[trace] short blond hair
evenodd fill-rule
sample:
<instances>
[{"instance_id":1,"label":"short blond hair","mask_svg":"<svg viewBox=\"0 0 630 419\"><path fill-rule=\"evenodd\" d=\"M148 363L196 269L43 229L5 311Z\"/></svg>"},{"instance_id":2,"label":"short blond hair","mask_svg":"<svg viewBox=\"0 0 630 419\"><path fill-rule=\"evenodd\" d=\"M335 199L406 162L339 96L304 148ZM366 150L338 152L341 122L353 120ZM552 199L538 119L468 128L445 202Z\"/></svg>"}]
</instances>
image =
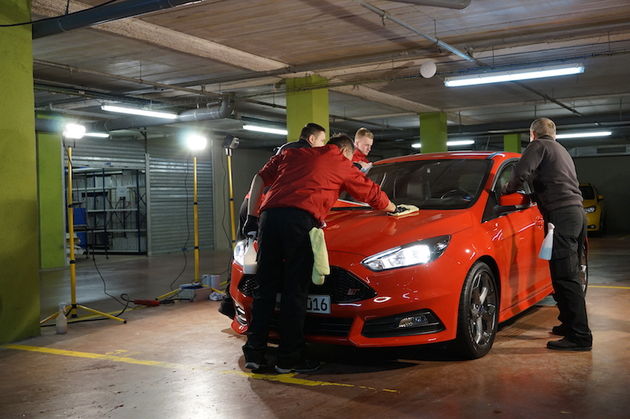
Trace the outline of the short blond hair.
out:
<instances>
[{"instance_id":1,"label":"short blond hair","mask_svg":"<svg viewBox=\"0 0 630 419\"><path fill-rule=\"evenodd\" d=\"M369 130L366 128L362 127L358 129L355 134L355 140L358 138L363 137L367 137L371 139L374 139L374 134Z\"/></svg>"},{"instance_id":2,"label":"short blond hair","mask_svg":"<svg viewBox=\"0 0 630 419\"><path fill-rule=\"evenodd\" d=\"M553 137L555 140L556 134L556 125L551 119L547 118L539 118L534 120L530 126L530 131L536 134L537 138L544 135Z\"/></svg>"}]
</instances>

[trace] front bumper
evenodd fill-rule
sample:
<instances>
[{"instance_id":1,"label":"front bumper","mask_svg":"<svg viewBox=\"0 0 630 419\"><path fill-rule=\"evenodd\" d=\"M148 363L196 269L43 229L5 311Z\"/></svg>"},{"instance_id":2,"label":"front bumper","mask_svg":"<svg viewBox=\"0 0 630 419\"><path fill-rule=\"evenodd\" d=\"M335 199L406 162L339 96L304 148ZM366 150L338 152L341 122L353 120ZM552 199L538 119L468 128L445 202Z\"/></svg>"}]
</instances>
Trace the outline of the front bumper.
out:
<instances>
[{"instance_id":1,"label":"front bumper","mask_svg":"<svg viewBox=\"0 0 630 419\"><path fill-rule=\"evenodd\" d=\"M459 264L448 265L448 260L441 258L429 264L381 272L373 272L360 265L360 258L346 265L350 269L343 269L333 264L347 261L348 255L342 257L330 252L331 274L322 287L311 284L310 295L331 295L331 314L320 314L308 313L305 322L305 334L308 340L316 342L352 345L360 347L372 347L417 345L451 340L456 337L459 291L466 272ZM237 305L237 315L232 325L235 331L245 334L250 318L250 310L255 282L253 276L244 275L238 265L233 265L231 293ZM275 312L271 327L272 331L277 329L279 312ZM434 272L445 272L437 277Z\"/></svg>"}]
</instances>

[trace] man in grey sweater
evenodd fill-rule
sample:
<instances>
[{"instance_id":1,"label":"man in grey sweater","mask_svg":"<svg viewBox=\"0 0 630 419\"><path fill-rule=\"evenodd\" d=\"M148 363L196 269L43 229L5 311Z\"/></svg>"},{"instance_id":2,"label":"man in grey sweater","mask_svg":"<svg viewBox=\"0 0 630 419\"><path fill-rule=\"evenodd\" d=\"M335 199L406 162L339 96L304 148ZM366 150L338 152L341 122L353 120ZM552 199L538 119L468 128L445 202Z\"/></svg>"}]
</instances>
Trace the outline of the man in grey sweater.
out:
<instances>
[{"instance_id":1,"label":"man in grey sweater","mask_svg":"<svg viewBox=\"0 0 630 419\"><path fill-rule=\"evenodd\" d=\"M517 191L525 181L531 180L540 210L546 223L552 223L555 227L554 231L552 257L549 263L554 294L560 313L558 318L562 324L551 329L553 334L564 336L561 340L547 342L547 347L554 350L577 351L590 351L592 347L592 336L588 324L584 293L579 278L579 252L582 247L585 236L585 217L582 206L582 198L573 161L566 149L555 140L556 130L554 122L547 118L539 118L530 125L530 141L514 171L510 180L505 189L506 194Z\"/></svg>"}]
</instances>

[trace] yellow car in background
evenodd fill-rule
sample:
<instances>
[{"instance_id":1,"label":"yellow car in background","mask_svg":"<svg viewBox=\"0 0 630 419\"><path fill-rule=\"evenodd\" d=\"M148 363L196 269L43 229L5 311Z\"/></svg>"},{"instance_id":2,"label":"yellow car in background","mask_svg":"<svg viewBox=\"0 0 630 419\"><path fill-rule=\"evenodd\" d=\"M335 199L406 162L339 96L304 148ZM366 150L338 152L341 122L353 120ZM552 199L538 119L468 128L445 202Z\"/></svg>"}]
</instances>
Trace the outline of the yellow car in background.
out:
<instances>
[{"instance_id":1,"label":"yellow car in background","mask_svg":"<svg viewBox=\"0 0 630 419\"><path fill-rule=\"evenodd\" d=\"M587 220L587 229L589 233L596 233L603 234L605 230L604 207L604 195L599 194L595 186L589 183L581 183L579 186L583 199L583 205Z\"/></svg>"}]
</instances>

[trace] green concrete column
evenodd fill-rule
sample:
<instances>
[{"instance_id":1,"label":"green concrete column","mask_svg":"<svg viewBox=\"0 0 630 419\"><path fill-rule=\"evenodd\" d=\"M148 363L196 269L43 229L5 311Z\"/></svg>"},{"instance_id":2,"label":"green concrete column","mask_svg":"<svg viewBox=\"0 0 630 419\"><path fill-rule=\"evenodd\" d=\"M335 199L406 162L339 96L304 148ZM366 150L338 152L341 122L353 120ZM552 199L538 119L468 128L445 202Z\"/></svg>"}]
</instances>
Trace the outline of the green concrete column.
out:
<instances>
[{"instance_id":1,"label":"green concrete column","mask_svg":"<svg viewBox=\"0 0 630 419\"><path fill-rule=\"evenodd\" d=\"M64 174L61 135L53 133L37 133L37 159L38 181L39 219L40 249L40 265L42 269L61 268L65 266L65 228L64 193L63 178Z\"/></svg>"},{"instance_id":2,"label":"green concrete column","mask_svg":"<svg viewBox=\"0 0 630 419\"><path fill-rule=\"evenodd\" d=\"M302 128L309 122L314 122L326 128L328 139L329 129L329 101L327 83L327 79L316 75L300 78L291 78L286 80L286 107L288 137L288 141L296 141L299 137Z\"/></svg>"},{"instance_id":3,"label":"green concrete column","mask_svg":"<svg viewBox=\"0 0 630 419\"><path fill-rule=\"evenodd\" d=\"M521 153L521 143L520 134L516 133L512 133L508 134L504 134L504 150L510 152Z\"/></svg>"},{"instance_id":4,"label":"green concrete column","mask_svg":"<svg viewBox=\"0 0 630 419\"><path fill-rule=\"evenodd\" d=\"M40 299L38 267L39 259L35 129L34 122L34 110L31 25L15 26L0 29L0 89L2 96L0 103L0 155L2 159L0 166L0 231L2 235L0 242L0 344L39 335ZM3 0L0 9L0 24L30 21L30 1L20 0Z\"/></svg>"},{"instance_id":5,"label":"green concrete column","mask_svg":"<svg viewBox=\"0 0 630 419\"><path fill-rule=\"evenodd\" d=\"M432 112L428 113L423 113L419 115L420 119L420 141L422 145L420 150L422 153L443 152L447 152L447 115L443 112Z\"/></svg>"}]
</instances>

